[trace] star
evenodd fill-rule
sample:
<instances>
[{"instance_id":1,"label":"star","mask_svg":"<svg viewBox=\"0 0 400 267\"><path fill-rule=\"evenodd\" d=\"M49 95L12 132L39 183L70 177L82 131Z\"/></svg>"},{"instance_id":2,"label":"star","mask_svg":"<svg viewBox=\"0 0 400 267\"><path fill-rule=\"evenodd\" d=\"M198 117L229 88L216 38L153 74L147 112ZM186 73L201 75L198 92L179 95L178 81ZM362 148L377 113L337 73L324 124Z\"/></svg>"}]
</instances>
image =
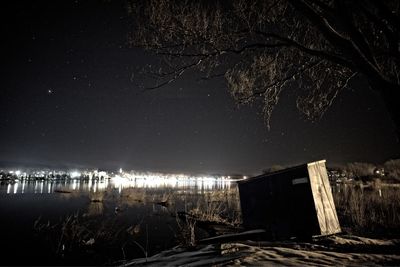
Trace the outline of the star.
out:
<instances>
[{"instance_id":1,"label":"star","mask_svg":"<svg viewBox=\"0 0 400 267\"><path fill-rule=\"evenodd\" d=\"M48 89L47 92L49 94L53 94L53 90L52 89Z\"/></svg>"}]
</instances>

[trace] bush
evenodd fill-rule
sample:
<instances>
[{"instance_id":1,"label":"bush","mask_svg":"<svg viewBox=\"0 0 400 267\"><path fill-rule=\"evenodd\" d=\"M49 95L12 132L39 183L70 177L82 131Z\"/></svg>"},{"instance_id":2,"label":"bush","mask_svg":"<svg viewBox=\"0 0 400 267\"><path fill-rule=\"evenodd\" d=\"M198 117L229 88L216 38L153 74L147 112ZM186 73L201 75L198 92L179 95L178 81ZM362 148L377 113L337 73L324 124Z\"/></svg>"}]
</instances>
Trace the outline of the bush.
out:
<instances>
[{"instance_id":1,"label":"bush","mask_svg":"<svg viewBox=\"0 0 400 267\"><path fill-rule=\"evenodd\" d=\"M395 180L400 181L400 159L395 159L397 160L390 160L384 163L384 166L387 177Z\"/></svg>"},{"instance_id":2,"label":"bush","mask_svg":"<svg viewBox=\"0 0 400 267\"><path fill-rule=\"evenodd\" d=\"M374 170L376 167L375 165L368 163L354 162L356 163L351 163L347 164L346 168L346 172L348 173L349 178L361 179L362 178L369 177L373 176L374 172Z\"/></svg>"}]
</instances>

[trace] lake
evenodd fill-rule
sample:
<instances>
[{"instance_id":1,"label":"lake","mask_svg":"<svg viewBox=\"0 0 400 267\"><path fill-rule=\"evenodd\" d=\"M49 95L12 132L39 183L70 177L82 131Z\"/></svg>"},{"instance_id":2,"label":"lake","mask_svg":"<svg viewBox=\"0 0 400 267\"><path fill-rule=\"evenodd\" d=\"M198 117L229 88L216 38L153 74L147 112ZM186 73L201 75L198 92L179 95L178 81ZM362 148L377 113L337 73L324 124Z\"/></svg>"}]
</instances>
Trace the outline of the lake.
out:
<instances>
[{"instance_id":1,"label":"lake","mask_svg":"<svg viewBox=\"0 0 400 267\"><path fill-rule=\"evenodd\" d=\"M231 181L211 178L187 179L172 177L168 179L136 179L130 180L118 178L98 180L69 179L64 181L50 180L21 180L14 183L2 182L0 186L1 242L1 265L114 265L133 258L149 256L187 241L186 230L183 222L176 217L176 211L202 211L203 216L206 212L233 218L238 216L239 208L236 183ZM196 229L196 238L207 237L207 232Z\"/></svg>"}]
</instances>

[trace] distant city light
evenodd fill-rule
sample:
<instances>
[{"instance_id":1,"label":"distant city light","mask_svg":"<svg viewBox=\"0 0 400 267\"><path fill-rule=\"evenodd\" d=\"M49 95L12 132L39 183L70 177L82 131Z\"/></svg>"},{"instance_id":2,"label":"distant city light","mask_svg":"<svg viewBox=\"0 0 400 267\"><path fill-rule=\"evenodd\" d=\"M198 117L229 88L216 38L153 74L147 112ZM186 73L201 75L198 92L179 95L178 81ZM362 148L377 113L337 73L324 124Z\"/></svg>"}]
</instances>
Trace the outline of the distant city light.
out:
<instances>
[{"instance_id":1,"label":"distant city light","mask_svg":"<svg viewBox=\"0 0 400 267\"><path fill-rule=\"evenodd\" d=\"M119 193L123 188L136 187L154 188L163 187L167 187L171 188L180 187L184 188L188 186L196 186L202 190L211 190L216 187L230 187L231 181L240 178L247 178L247 176L239 176L235 177L218 175L200 175L177 173L164 173L147 171L145 172L140 172L132 170L129 171L119 168L116 174L112 172L95 170L84 170L72 169L66 172L61 170L14 170L8 172L14 176L14 180L7 189L7 193L25 193L25 183L31 179L35 180L33 193L50 193L54 191L52 182L59 180L64 182L64 186L67 186L69 178L71 190L81 190L80 187L87 188L92 192L103 191L110 186L118 189ZM87 179L87 184L81 183Z\"/></svg>"},{"instance_id":2,"label":"distant city light","mask_svg":"<svg viewBox=\"0 0 400 267\"><path fill-rule=\"evenodd\" d=\"M74 171L70 173L71 178L76 178L81 176L81 174L79 172L75 171Z\"/></svg>"}]
</instances>

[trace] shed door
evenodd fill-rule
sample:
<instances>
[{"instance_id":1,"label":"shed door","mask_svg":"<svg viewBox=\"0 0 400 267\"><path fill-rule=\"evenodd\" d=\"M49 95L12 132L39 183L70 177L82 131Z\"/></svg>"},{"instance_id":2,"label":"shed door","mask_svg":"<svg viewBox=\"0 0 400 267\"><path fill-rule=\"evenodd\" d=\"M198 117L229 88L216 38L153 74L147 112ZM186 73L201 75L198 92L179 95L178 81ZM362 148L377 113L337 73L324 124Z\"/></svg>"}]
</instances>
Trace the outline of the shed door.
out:
<instances>
[{"instance_id":1,"label":"shed door","mask_svg":"<svg viewBox=\"0 0 400 267\"><path fill-rule=\"evenodd\" d=\"M293 216L292 223L291 227L294 234L299 237L309 237L316 234L319 234L319 229L311 191L309 177L300 177L292 179L292 200L293 204L291 207L291 213Z\"/></svg>"}]
</instances>

